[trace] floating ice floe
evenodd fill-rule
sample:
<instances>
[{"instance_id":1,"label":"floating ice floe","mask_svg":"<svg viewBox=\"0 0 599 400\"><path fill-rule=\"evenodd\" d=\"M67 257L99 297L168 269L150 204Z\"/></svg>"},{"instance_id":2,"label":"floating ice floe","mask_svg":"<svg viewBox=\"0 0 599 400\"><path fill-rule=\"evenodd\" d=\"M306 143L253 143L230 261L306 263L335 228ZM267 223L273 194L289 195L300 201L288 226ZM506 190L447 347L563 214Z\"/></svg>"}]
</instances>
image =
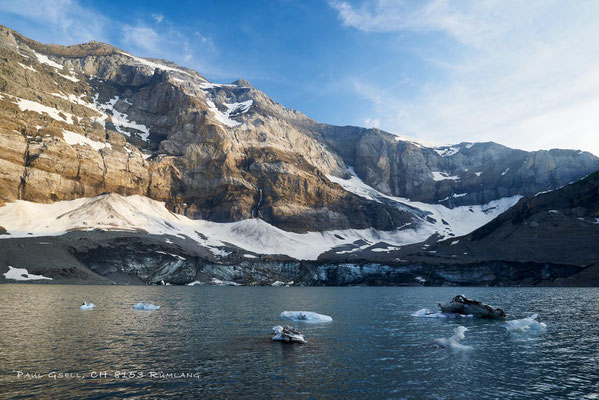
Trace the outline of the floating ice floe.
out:
<instances>
[{"instance_id":1,"label":"floating ice floe","mask_svg":"<svg viewBox=\"0 0 599 400\"><path fill-rule=\"evenodd\" d=\"M546 333L547 329L547 325L545 323L536 321L538 314L532 314L531 316L526 318L508 321L506 323L506 329L511 332L530 334L534 335L538 335Z\"/></svg>"},{"instance_id":2,"label":"floating ice floe","mask_svg":"<svg viewBox=\"0 0 599 400\"><path fill-rule=\"evenodd\" d=\"M136 310L156 310L160 309L160 307L150 303L140 302L136 304L132 307L132 308Z\"/></svg>"},{"instance_id":3,"label":"floating ice floe","mask_svg":"<svg viewBox=\"0 0 599 400\"><path fill-rule=\"evenodd\" d=\"M279 325L272 328L274 337L273 335L272 340L275 341L280 341L290 343L306 343L306 341L301 333L295 329L291 327L287 326L283 327Z\"/></svg>"},{"instance_id":4,"label":"floating ice floe","mask_svg":"<svg viewBox=\"0 0 599 400\"><path fill-rule=\"evenodd\" d=\"M95 308L96 307L95 304L91 303L83 302L83 303L80 307L81 310L91 310Z\"/></svg>"},{"instance_id":5,"label":"floating ice floe","mask_svg":"<svg viewBox=\"0 0 599 400\"><path fill-rule=\"evenodd\" d=\"M281 319L311 323L332 322L332 317L308 311L284 311L280 314Z\"/></svg>"},{"instance_id":6,"label":"floating ice floe","mask_svg":"<svg viewBox=\"0 0 599 400\"><path fill-rule=\"evenodd\" d=\"M474 349L470 346L460 344L459 342L464 339L465 335L464 334L468 329L463 326L459 326L454 329L454 335L448 338L438 338L434 340L435 344L443 348L457 351L466 350L471 350Z\"/></svg>"},{"instance_id":7,"label":"floating ice floe","mask_svg":"<svg viewBox=\"0 0 599 400\"><path fill-rule=\"evenodd\" d=\"M424 307L423 309L416 311L410 315L415 317L430 318L464 318L473 317L473 315L467 315L455 313L446 313L439 311L433 311Z\"/></svg>"}]
</instances>

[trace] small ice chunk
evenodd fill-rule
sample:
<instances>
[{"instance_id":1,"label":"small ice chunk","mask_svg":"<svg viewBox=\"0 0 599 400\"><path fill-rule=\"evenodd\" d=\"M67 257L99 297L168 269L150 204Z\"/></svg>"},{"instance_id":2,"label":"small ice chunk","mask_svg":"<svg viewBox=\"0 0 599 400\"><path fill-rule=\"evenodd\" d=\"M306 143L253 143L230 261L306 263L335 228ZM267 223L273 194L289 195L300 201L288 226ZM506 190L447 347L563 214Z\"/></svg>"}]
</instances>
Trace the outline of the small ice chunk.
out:
<instances>
[{"instance_id":1,"label":"small ice chunk","mask_svg":"<svg viewBox=\"0 0 599 400\"><path fill-rule=\"evenodd\" d=\"M280 316L282 320L283 319L311 323L331 322L333 320L331 316L324 315L309 311L283 311Z\"/></svg>"},{"instance_id":2,"label":"small ice chunk","mask_svg":"<svg viewBox=\"0 0 599 400\"><path fill-rule=\"evenodd\" d=\"M81 310L91 310L95 308L96 307L95 304L91 303L83 302L83 303L80 307Z\"/></svg>"},{"instance_id":3,"label":"small ice chunk","mask_svg":"<svg viewBox=\"0 0 599 400\"><path fill-rule=\"evenodd\" d=\"M270 285L273 286L284 286L285 284L285 282L279 281L278 280L274 282Z\"/></svg>"},{"instance_id":4,"label":"small ice chunk","mask_svg":"<svg viewBox=\"0 0 599 400\"><path fill-rule=\"evenodd\" d=\"M302 343L306 343L306 341L301 333L293 328L288 326L284 327L277 325L272 328L274 337L273 335L272 340L275 341L281 341L289 343L295 343L293 342Z\"/></svg>"},{"instance_id":5,"label":"small ice chunk","mask_svg":"<svg viewBox=\"0 0 599 400\"><path fill-rule=\"evenodd\" d=\"M416 311L410 315L414 317L431 318L459 318L474 317L471 315L466 315L455 313L445 313L440 311L436 311L436 312L426 308Z\"/></svg>"},{"instance_id":6,"label":"small ice chunk","mask_svg":"<svg viewBox=\"0 0 599 400\"><path fill-rule=\"evenodd\" d=\"M531 316L526 318L508 321L506 323L506 329L511 332L522 333L537 335L546 333L547 329L547 325L545 323L536 321L538 314L532 314Z\"/></svg>"},{"instance_id":7,"label":"small ice chunk","mask_svg":"<svg viewBox=\"0 0 599 400\"><path fill-rule=\"evenodd\" d=\"M438 338L434 340L434 343L443 348L457 351L466 350L471 350L474 349L470 346L460 344L459 342L465 338L464 332L468 330L465 326L459 326L454 329L454 335L448 338Z\"/></svg>"},{"instance_id":8,"label":"small ice chunk","mask_svg":"<svg viewBox=\"0 0 599 400\"><path fill-rule=\"evenodd\" d=\"M136 310L156 310L160 309L160 307L150 303L140 302L136 304L132 307L132 308Z\"/></svg>"}]
</instances>

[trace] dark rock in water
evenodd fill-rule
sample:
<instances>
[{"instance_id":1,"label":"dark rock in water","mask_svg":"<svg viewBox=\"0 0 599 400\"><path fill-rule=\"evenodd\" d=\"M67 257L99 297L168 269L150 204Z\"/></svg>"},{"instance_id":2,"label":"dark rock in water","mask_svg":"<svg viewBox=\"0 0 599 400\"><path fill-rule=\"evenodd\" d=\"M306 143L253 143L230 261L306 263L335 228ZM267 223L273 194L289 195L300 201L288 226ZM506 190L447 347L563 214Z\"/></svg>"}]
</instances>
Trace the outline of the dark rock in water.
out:
<instances>
[{"instance_id":1,"label":"dark rock in water","mask_svg":"<svg viewBox=\"0 0 599 400\"><path fill-rule=\"evenodd\" d=\"M450 313L466 315L472 315L477 318L502 319L506 318L505 312L501 309L490 306L475 300L469 299L463 295L457 295L448 303L438 305L443 313Z\"/></svg>"},{"instance_id":2,"label":"dark rock in water","mask_svg":"<svg viewBox=\"0 0 599 400\"><path fill-rule=\"evenodd\" d=\"M272 328L274 336L272 338L273 341L281 341L289 343L306 343L306 341L301 333L294 328L289 326L283 327L279 325Z\"/></svg>"}]
</instances>

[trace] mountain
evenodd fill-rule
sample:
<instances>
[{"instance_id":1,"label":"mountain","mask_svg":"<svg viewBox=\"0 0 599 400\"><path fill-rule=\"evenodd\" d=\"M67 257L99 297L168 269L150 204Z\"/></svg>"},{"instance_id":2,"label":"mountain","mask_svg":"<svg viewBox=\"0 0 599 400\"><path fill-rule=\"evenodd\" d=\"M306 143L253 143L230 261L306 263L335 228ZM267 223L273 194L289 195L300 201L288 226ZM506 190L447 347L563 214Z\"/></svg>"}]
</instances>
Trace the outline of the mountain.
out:
<instances>
[{"instance_id":1,"label":"mountain","mask_svg":"<svg viewBox=\"0 0 599 400\"><path fill-rule=\"evenodd\" d=\"M465 236L449 243L451 250L455 252L463 251L468 252L469 256L478 259L490 259L525 262L574 264L582 266L592 265L599 261L599 252L595 246L599 241L599 171L581 180L557 190L522 199L514 206L487 224ZM438 245L446 248L447 241Z\"/></svg>"},{"instance_id":2,"label":"mountain","mask_svg":"<svg viewBox=\"0 0 599 400\"><path fill-rule=\"evenodd\" d=\"M350 259L380 241L397 247L468 234L511 207L522 197L556 189L599 169L599 159L588 152L561 150L526 152L491 143L465 143L435 146L374 129L325 125L280 105L242 79L226 85L210 82L196 71L165 61L134 56L107 44L92 42L68 47L38 43L0 25L0 239L0 267L19 259L30 268L42 268L31 250L39 249L56 262L55 277L63 273L60 264L70 266L65 276L109 282L113 273L139 277L144 282L166 279L186 284L208 265L216 267L242 265L289 265L287 278L298 279L299 265L321 266L333 254ZM394 259L388 257L380 262L387 268ZM144 251L152 242L156 252ZM153 266L142 274L141 265ZM41 243L54 243L51 251ZM123 268L107 273L118 264ZM108 250L112 256L98 254Z\"/></svg>"},{"instance_id":3,"label":"mountain","mask_svg":"<svg viewBox=\"0 0 599 400\"><path fill-rule=\"evenodd\" d=\"M349 253L329 252L321 255L320 259L327 262L384 263L394 259L393 263L404 270L403 282L418 276L430 284L487 285L528 285L537 284L591 286L599 286L599 252L596 246L599 241L599 170L581 180L558 189L522 198L513 206L469 234L441 240L437 237L421 243L398 247L384 243L355 248Z\"/></svg>"}]
</instances>

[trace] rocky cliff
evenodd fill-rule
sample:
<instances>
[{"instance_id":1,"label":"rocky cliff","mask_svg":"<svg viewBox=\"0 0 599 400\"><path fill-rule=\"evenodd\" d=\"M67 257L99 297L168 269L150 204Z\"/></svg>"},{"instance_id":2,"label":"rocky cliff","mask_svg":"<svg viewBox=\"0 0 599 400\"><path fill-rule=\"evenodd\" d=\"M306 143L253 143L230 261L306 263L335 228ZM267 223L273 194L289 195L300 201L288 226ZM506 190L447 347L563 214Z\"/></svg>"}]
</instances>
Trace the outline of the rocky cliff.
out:
<instances>
[{"instance_id":1,"label":"rocky cliff","mask_svg":"<svg viewBox=\"0 0 599 400\"><path fill-rule=\"evenodd\" d=\"M315 124L302 114L286 109L243 81L225 85L211 84L198 73L162 61L141 59L104 44L92 43L67 47L40 45L4 27L0 31L1 74L0 79L0 196L5 202L20 199L43 202L94 196L106 192L143 195L166 202L171 210L191 217L220 221L231 221L257 217L290 230L316 230L320 227L393 229L411 220L410 216L397 210L366 201L343 190L326 179L325 174L347 175L343 160L299 126Z\"/></svg>"},{"instance_id":2,"label":"rocky cliff","mask_svg":"<svg viewBox=\"0 0 599 400\"><path fill-rule=\"evenodd\" d=\"M326 176L349 177L347 166L353 166L358 176L381 192L427 202L436 202L451 207L463 204L480 204L515 194L529 194L558 187L599 168L599 159L586 152L556 151L528 153L489 143L434 148L403 140L382 131L322 125L300 113L281 106L242 79L231 84L213 84L198 73L165 61L139 58L108 45L95 42L72 46L44 45L28 39L7 28L0 27L0 198L4 203L20 199L42 202L88 197L107 192L140 194L165 202L172 211L196 218L218 221L234 221L255 217L291 231L321 230L325 228L375 228L388 231L413 220L409 213L355 196L332 183Z\"/></svg>"}]
</instances>

